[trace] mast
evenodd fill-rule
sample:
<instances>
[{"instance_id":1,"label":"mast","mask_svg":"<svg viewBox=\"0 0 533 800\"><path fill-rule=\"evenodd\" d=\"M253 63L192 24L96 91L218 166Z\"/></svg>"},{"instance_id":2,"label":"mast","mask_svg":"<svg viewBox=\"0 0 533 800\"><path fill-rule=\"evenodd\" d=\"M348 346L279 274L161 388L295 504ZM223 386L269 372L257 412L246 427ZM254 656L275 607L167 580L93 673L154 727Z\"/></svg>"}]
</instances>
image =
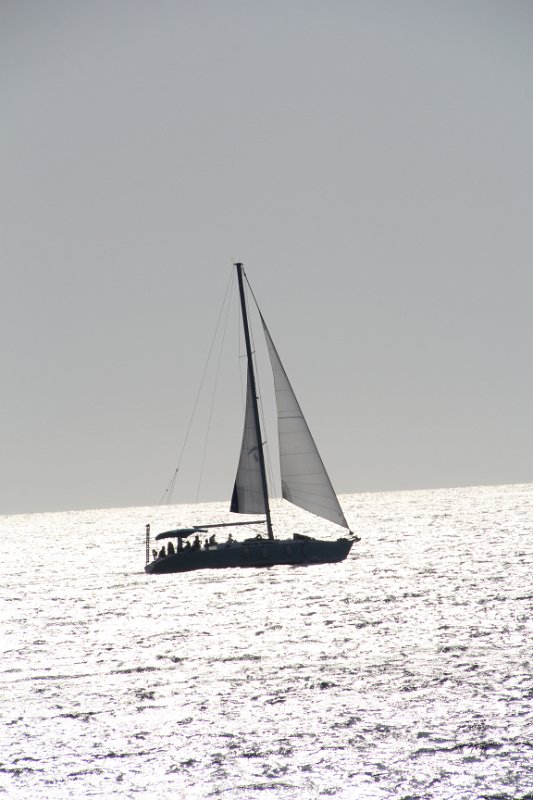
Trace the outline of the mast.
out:
<instances>
[{"instance_id":1,"label":"mast","mask_svg":"<svg viewBox=\"0 0 533 800\"><path fill-rule=\"evenodd\" d=\"M272 528L269 504L266 471L262 437L258 407L256 383L253 362L248 320L247 313L243 279L243 263L237 262L234 266L236 267L238 279L240 299L247 356L248 370L252 399L253 410L256 433L257 440L261 480L268 536L269 540L274 538Z\"/></svg>"}]
</instances>

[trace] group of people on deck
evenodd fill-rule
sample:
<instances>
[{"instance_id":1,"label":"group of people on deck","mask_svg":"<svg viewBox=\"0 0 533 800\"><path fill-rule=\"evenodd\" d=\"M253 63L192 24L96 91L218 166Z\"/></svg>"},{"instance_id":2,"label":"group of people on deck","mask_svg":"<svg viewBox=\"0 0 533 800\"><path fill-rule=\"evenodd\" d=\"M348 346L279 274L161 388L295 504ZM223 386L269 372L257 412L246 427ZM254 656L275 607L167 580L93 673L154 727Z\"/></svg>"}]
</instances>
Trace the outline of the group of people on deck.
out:
<instances>
[{"instance_id":1,"label":"group of people on deck","mask_svg":"<svg viewBox=\"0 0 533 800\"><path fill-rule=\"evenodd\" d=\"M171 540L167 546L163 545L158 553L154 548L152 552L154 560L171 556L184 551L201 550L202 544L197 533L192 543L187 539L184 545L181 537L177 537L177 551ZM208 538L206 538L203 544L204 549L208 550L212 546L217 546L215 534L213 534ZM226 547L230 546L234 541L231 532L226 542Z\"/></svg>"}]
</instances>

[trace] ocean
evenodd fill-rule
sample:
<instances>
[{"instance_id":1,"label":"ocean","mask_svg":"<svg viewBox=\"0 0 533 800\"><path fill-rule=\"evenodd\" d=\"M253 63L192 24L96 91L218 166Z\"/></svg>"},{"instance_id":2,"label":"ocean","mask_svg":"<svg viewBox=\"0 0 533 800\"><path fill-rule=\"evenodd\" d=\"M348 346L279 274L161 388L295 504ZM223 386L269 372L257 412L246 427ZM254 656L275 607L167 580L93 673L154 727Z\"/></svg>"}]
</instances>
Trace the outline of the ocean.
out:
<instances>
[{"instance_id":1,"label":"ocean","mask_svg":"<svg viewBox=\"0 0 533 800\"><path fill-rule=\"evenodd\" d=\"M118 509L2 517L1 618L2 635L1 686L0 796L16 800L83 798L302 800L330 797L345 800L525 800L533 797L533 485L347 495L341 499L352 527L362 538L345 562L334 565L192 572L178 575L145 576L145 556L144 526L149 521L155 530L216 519L227 507L221 504ZM276 513L279 535L298 531L326 535L321 520L280 509Z\"/></svg>"}]
</instances>

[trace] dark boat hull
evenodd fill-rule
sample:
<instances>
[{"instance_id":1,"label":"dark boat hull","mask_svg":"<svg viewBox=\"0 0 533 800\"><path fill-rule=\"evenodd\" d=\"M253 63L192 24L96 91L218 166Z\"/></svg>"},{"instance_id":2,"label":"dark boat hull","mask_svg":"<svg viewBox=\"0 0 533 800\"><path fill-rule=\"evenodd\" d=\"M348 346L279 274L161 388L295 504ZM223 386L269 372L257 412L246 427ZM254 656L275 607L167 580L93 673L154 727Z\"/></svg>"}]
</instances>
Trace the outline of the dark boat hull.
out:
<instances>
[{"instance_id":1,"label":"dark boat hull","mask_svg":"<svg viewBox=\"0 0 533 800\"><path fill-rule=\"evenodd\" d=\"M271 540L264 539L245 542L234 542L230 545L220 544L207 549L187 550L155 560L146 565L145 571L150 574L185 572L194 570L239 567L267 567L277 565L296 565L334 563L342 561L348 556L355 539L342 538L335 541L309 539Z\"/></svg>"}]
</instances>

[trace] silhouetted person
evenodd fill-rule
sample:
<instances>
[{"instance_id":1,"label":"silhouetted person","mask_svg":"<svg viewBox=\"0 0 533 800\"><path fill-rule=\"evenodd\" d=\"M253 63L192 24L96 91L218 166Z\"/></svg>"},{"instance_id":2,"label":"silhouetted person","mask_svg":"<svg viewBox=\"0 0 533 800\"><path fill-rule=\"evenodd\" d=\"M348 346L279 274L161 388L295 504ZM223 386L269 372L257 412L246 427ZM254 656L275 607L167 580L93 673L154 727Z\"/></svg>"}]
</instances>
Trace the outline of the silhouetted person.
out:
<instances>
[{"instance_id":1,"label":"silhouetted person","mask_svg":"<svg viewBox=\"0 0 533 800\"><path fill-rule=\"evenodd\" d=\"M175 553L175 549L173 544L172 541L169 541L167 548L167 554L170 555L174 555Z\"/></svg>"}]
</instances>

